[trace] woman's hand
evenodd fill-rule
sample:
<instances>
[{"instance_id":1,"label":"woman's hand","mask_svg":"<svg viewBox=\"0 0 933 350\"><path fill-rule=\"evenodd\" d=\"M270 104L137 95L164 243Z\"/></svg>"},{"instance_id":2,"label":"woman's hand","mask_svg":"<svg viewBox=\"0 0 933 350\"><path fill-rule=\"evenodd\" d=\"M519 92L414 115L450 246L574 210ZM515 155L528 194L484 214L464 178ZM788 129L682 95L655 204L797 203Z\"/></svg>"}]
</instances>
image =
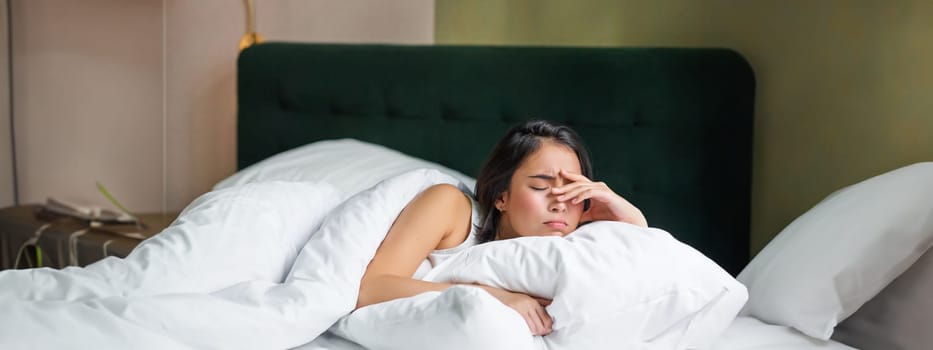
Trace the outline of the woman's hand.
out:
<instances>
[{"instance_id":1,"label":"woman's hand","mask_svg":"<svg viewBox=\"0 0 933 350\"><path fill-rule=\"evenodd\" d=\"M497 288L481 285L477 285L485 290L498 299L502 303L518 312L525 320L532 334L544 336L550 334L552 330L552 319L545 309L545 306L549 305L551 301L546 299L536 298L525 294L513 292Z\"/></svg>"},{"instance_id":2,"label":"woman's hand","mask_svg":"<svg viewBox=\"0 0 933 350\"><path fill-rule=\"evenodd\" d=\"M552 188L552 194L557 195L557 200L562 201L570 200L574 204L582 203L585 199L590 199L590 208L582 215L581 222L594 221L598 220L619 221L641 226L647 227L647 221L639 209L620 196L615 193L603 182L594 182L582 175L561 170L559 175L570 182L562 186Z\"/></svg>"}]
</instances>

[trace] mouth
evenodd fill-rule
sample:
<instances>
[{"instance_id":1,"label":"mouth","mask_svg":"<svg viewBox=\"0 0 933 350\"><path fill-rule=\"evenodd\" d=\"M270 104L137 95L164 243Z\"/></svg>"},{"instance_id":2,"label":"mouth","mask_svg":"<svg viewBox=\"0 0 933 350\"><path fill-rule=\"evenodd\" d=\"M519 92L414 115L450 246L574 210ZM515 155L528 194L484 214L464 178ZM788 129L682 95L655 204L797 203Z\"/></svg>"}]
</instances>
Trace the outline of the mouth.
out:
<instances>
[{"instance_id":1,"label":"mouth","mask_svg":"<svg viewBox=\"0 0 933 350\"><path fill-rule=\"evenodd\" d=\"M557 220L551 220L553 221L548 221L544 222L545 225L553 229L563 229L567 227L568 226L566 222Z\"/></svg>"}]
</instances>

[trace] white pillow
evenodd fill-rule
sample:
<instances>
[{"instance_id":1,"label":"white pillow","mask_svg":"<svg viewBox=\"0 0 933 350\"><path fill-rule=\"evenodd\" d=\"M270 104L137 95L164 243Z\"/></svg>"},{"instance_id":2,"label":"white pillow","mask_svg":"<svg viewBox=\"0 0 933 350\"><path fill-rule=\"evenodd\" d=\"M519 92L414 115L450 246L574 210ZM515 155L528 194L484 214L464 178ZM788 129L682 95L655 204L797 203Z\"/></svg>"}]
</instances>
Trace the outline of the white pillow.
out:
<instances>
[{"instance_id":1,"label":"white pillow","mask_svg":"<svg viewBox=\"0 0 933 350\"><path fill-rule=\"evenodd\" d=\"M319 141L277 154L241 170L216 184L214 190L251 182L261 182L273 180L306 181L325 181L337 187L349 196L371 187L382 180L419 168L437 169L458 179L472 190L475 184L475 179L439 164L416 158L386 147L353 139Z\"/></svg>"},{"instance_id":2,"label":"white pillow","mask_svg":"<svg viewBox=\"0 0 933 350\"><path fill-rule=\"evenodd\" d=\"M329 329L335 334L359 344L368 349L403 350L432 350L441 348L452 350L498 349L509 350L535 349L533 338L523 318L516 312L482 289L469 286L455 286L442 292L430 292L363 307L344 317Z\"/></svg>"},{"instance_id":3,"label":"white pillow","mask_svg":"<svg viewBox=\"0 0 933 350\"><path fill-rule=\"evenodd\" d=\"M853 313L917 260L933 244L933 161L905 167L877 176L835 192L791 223L757 255L738 277L749 289L750 299L742 313L756 317L769 323L789 326L818 339L828 340L837 324Z\"/></svg>"},{"instance_id":4,"label":"white pillow","mask_svg":"<svg viewBox=\"0 0 933 350\"><path fill-rule=\"evenodd\" d=\"M741 308L747 297L745 288L717 265L697 251L681 243L662 230L644 228L619 222L597 222L582 227L567 237L525 237L482 244L463 251L439 265L426 276L427 280L443 282L478 283L553 299L548 311L554 319L553 332L542 339L549 349L657 348L666 349L705 348L724 331ZM374 305L382 313L397 312L401 320L420 317L401 302ZM399 329L370 328L370 337L388 337ZM409 334L431 333L417 322L410 322ZM527 326L522 326L521 335L531 335ZM455 332L436 336L459 337ZM436 311L444 315L452 311ZM465 323L472 319L457 319Z\"/></svg>"}]
</instances>

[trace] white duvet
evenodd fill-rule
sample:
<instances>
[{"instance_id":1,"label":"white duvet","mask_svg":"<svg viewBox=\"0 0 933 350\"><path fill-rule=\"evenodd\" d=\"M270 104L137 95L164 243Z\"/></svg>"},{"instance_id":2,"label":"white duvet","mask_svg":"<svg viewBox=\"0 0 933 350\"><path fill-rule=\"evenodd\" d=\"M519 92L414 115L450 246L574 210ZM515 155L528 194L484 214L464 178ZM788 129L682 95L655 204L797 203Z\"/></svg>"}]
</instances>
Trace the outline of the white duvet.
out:
<instances>
[{"instance_id":1,"label":"white duvet","mask_svg":"<svg viewBox=\"0 0 933 350\"><path fill-rule=\"evenodd\" d=\"M402 208L424 188L441 183L459 185L458 180L434 170L415 170L386 180L346 200L338 190L324 183L271 182L247 184L208 193L191 204L168 229L139 245L126 259L108 258L84 268L13 270L0 272L0 348L215 349L284 349L302 346L307 349L365 347L390 349L447 348L540 348L593 349L626 347L667 349L704 348L725 329L746 300L745 288L713 263L663 231L616 223L586 225L566 239L522 238L476 246L435 269L430 275L437 280L482 283L555 298L548 311L556 317L554 334L532 338L521 317L479 289L467 285L374 305L353 312L361 277L381 241Z\"/></svg>"}]
</instances>

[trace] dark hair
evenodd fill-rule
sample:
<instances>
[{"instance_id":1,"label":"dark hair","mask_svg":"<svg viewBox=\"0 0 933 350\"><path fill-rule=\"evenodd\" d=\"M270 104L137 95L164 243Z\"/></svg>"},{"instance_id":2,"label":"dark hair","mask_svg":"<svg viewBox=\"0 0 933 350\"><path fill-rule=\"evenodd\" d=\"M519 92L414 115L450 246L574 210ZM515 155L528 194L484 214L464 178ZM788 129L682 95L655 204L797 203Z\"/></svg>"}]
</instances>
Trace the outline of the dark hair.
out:
<instances>
[{"instance_id":1,"label":"dark hair","mask_svg":"<svg viewBox=\"0 0 933 350\"><path fill-rule=\"evenodd\" d=\"M513 174L525 159L540 148L542 139L547 139L566 146L573 150L580 162L581 171L583 176L592 178L592 168L588 153L579 135L570 128L566 126L543 120L531 120L513 126L497 144L478 176L475 188L475 192L481 212L485 214L482 225L479 227L478 236L480 242L487 242L495 239L501 213L495 208L495 201L503 193L508 191ZM589 200L584 202L584 211L589 208Z\"/></svg>"}]
</instances>

